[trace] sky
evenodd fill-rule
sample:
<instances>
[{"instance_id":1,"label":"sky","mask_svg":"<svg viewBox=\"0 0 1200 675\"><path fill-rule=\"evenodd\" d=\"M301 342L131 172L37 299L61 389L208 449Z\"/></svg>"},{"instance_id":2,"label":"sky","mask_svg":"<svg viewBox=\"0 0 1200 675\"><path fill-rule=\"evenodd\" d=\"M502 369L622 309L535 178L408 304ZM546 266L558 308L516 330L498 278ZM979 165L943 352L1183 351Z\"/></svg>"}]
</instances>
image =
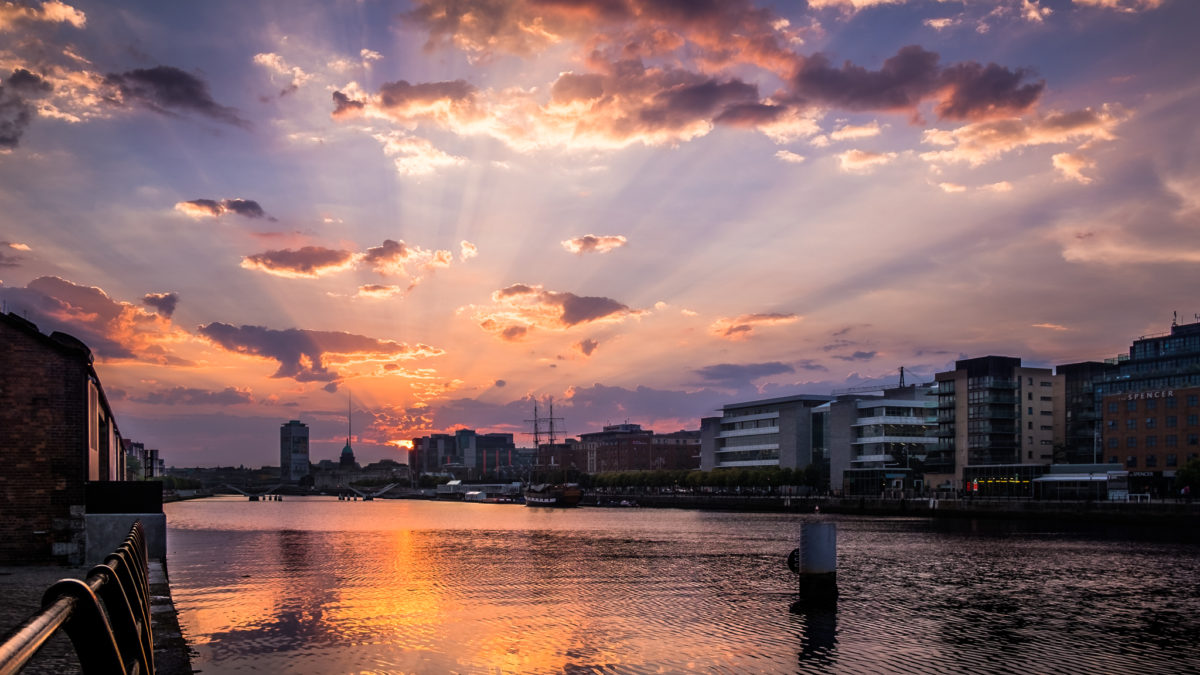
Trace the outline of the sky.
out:
<instances>
[{"instance_id":1,"label":"sky","mask_svg":"<svg viewBox=\"0 0 1200 675\"><path fill-rule=\"evenodd\" d=\"M312 462L338 457L353 409L352 442L359 460L403 459L409 438L461 428L514 433L524 446L535 400L573 435L628 421L661 432L695 428L724 403L882 383L930 380L958 359L999 353L1038 367L1114 357L1140 335L1159 333L1200 313L1200 42L1200 3L1187 0L528 0L82 2L0 0L0 294L5 310L87 342L123 436L160 449L169 466L277 465L279 425L296 418L311 426Z\"/></svg>"}]
</instances>

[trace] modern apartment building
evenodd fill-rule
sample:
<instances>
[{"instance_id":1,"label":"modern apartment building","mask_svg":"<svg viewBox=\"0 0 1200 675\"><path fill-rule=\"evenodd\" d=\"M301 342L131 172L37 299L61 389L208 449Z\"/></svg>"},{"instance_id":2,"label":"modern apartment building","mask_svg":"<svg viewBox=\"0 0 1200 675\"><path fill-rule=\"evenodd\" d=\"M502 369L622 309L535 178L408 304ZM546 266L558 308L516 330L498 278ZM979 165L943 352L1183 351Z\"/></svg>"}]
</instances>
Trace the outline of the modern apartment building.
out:
<instances>
[{"instance_id":1,"label":"modern apartment building","mask_svg":"<svg viewBox=\"0 0 1200 675\"><path fill-rule=\"evenodd\" d=\"M1054 371L1064 377L1065 433L1062 446L1056 448L1054 463L1087 464L1100 462L1104 453L1100 443L1101 435L1100 423L1102 417L1100 404L1095 395L1095 384L1116 373L1117 367L1114 359L1113 363L1092 361L1060 365Z\"/></svg>"},{"instance_id":2,"label":"modern apartment building","mask_svg":"<svg viewBox=\"0 0 1200 675\"><path fill-rule=\"evenodd\" d=\"M1173 325L1168 333L1140 337L1133 342L1128 354L1119 356L1115 361L1115 371L1109 373L1093 387L1097 403L1109 395L1144 391L1174 389L1200 386L1200 323Z\"/></svg>"},{"instance_id":3,"label":"modern apartment building","mask_svg":"<svg viewBox=\"0 0 1200 675\"><path fill-rule=\"evenodd\" d=\"M727 404L723 408L721 416L701 419L700 468L705 471L731 467L753 467L804 468L814 461L814 441L813 409L833 399L829 396L811 395L796 395L783 397Z\"/></svg>"},{"instance_id":4,"label":"modern apartment building","mask_svg":"<svg viewBox=\"0 0 1200 675\"><path fill-rule=\"evenodd\" d=\"M310 474L309 443L309 427L298 420L292 420L280 426L280 479L285 482L296 483Z\"/></svg>"},{"instance_id":5,"label":"modern apartment building","mask_svg":"<svg viewBox=\"0 0 1200 675\"><path fill-rule=\"evenodd\" d=\"M936 374L938 405L938 445L926 460L926 480L935 488L961 489L965 487L963 479L965 467L1031 465L1049 465L1053 461L1056 443L1062 444L1066 428L1064 376L1054 374L1051 369L1023 367L1018 357L986 356L957 361L955 370Z\"/></svg>"},{"instance_id":6,"label":"modern apartment building","mask_svg":"<svg viewBox=\"0 0 1200 675\"><path fill-rule=\"evenodd\" d=\"M884 389L879 395L845 395L814 409L814 418L822 428L818 436L824 443L822 455L828 458L830 490L850 494L879 494L882 489L921 489L924 483L918 474L928 456L938 446L937 399L933 385L914 385Z\"/></svg>"}]
</instances>

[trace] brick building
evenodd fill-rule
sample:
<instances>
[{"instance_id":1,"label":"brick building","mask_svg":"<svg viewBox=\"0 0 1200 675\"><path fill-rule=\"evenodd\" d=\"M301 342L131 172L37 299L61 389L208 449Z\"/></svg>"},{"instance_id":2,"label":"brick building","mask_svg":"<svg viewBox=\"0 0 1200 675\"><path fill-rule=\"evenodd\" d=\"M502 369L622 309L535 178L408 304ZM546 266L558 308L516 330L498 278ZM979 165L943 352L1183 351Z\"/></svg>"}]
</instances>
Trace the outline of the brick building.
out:
<instances>
[{"instance_id":1,"label":"brick building","mask_svg":"<svg viewBox=\"0 0 1200 675\"><path fill-rule=\"evenodd\" d=\"M1130 475L1130 491L1166 494L1177 468L1191 460L1200 457L1200 386L1176 389L1168 388L1106 395L1103 400L1103 453L1108 462L1123 465Z\"/></svg>"},{"instance_id":2,"label":"brick building","mask_svg":"<svg viewBox=\"0 0 1200 675\"><path fill-rule=\"evenodd\" d=\"M95 370L90 349L77 339L61 332L45 335L32 323L11 313L0 316L0 459L4 466L0 479L0 563L53 562L77 564L83 561L87 537L85 520L87 484L124 480L124 454L116 422Z\"/></svg>"}]
</instances>

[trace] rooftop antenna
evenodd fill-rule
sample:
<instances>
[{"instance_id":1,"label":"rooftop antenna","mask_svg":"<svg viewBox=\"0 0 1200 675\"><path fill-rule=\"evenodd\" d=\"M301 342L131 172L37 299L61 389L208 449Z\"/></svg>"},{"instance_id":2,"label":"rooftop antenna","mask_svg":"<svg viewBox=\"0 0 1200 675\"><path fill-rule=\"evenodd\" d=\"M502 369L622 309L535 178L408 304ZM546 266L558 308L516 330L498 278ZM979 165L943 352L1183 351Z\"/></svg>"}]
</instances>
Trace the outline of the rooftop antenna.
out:
<instances>
[{"instance_id":1,"label":"rooftop antenna","mask_svg":"<svg viewBox=\"0 0 1200 675\"><path fill-rule=\"evenodd\" d=\"M905 376L904 369L902 365L899 370L900 371L899 388L905 388Z\"/></svg>"},{"instance_id":2,"label":"rooftop antenna","mask_svg":"<svg viewBox=\"0 0 1200 675\"><path fill-rule=\"evenodd\" d=\"M1171 324L1173 328L1177 326L1178 317L1178 313L1177 310L1173 311L1173 315L1172 324Z\"/></svg>"}]
</instances>

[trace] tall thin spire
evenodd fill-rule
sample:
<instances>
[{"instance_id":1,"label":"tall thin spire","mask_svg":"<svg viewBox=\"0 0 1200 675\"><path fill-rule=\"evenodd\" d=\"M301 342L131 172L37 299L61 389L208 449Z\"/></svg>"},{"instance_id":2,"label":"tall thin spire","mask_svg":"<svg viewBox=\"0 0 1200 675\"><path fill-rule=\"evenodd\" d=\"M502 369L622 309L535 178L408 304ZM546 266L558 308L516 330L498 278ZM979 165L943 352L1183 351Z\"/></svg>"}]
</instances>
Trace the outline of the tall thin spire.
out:
<instances>
[{"instance_id":1,"label":"tall thin spire","mask_svg":"<svg viewBox=\"0 0 1200 675\"><path fill-rule=\"evenodd\" d=\"M350 445L352 434L352 392L348 391L348 409L347 422L348 426L347 431L347 437L346 444Z\"/></svg>"}]
</instances>

